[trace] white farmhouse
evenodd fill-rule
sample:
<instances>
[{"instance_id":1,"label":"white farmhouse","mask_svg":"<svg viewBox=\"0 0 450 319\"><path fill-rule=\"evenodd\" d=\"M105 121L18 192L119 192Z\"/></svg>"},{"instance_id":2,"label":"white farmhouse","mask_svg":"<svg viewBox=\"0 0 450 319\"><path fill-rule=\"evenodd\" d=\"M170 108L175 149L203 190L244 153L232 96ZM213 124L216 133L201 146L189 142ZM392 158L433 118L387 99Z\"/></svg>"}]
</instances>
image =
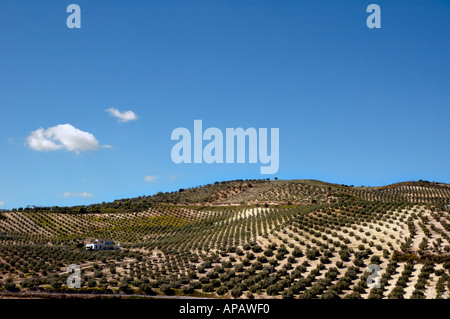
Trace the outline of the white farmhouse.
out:
<instances>
[{"instance_id":1,"label":"white farmhouse","mask_svg":"<svg viewBox=\"0 0 450 319\"><path fill-rule=\"evenodd\" d=\"M96 239L92 242L90 242L86 244L86 249L89 250L105 250L120 249L120 244L115 244L115 242L110 240L100 239Z\"/></svg>"}]
</instances>

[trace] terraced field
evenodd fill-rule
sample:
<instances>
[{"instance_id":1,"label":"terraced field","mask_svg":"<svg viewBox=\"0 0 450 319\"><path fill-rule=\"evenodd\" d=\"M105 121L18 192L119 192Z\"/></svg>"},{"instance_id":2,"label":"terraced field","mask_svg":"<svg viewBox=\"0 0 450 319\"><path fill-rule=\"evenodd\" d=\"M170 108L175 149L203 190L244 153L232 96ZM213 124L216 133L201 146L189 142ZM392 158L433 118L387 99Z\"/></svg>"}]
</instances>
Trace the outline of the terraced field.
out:
<instances>
[{"instance_id":1,"label":"terraced field","mask_svg":"<svg viewBox=\"0 0 450 319\"><path fill-rule=\"evenodd\" d=\"M450 187L446 184L421 181L395 184L381 187L356 187L309 180L248 180L223 182L177 191L82 207L58 207L34 209L20 209L0 213L0 290L4 293L11 291L73 291L95 293L171 294L234 298L450 298L450 213L446 206L450 201ZM105 237L121 244L122 250L88 251L84 248L85 241ZM66 288L67 268L72 263L82 267L82 288ZM375 274L368 270L369 265L378 266L379 288L368 285L368 277Z\"/></svg>"}]
</instances>

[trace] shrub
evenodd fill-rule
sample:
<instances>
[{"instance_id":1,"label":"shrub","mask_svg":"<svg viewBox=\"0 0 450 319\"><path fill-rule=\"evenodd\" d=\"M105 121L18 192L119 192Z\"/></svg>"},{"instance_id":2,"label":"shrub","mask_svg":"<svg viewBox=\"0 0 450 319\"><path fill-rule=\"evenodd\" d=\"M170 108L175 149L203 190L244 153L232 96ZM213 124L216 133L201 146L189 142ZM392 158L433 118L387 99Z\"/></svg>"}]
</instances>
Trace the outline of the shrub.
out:
<instances>
[{"instance_id":1,"label":"shrub","mask_svg":"<svg viewBox=\"0 0 450 319\"><path fill-rule=\"evenodd\" d=\"M5 285L5 289L8 291L14 292L12 291L17 291L19 290L15 283L9 282L11 283L6 283Z\"/></svg>"},{"instance_id":2,"label":"shrub","mask_svg":"<svg viewBox=\"0 0 450 319\"><path fill-rule=\"evenodd\" d=\"M148 283L143 283L145 284L141 284L139 288L140 288L141 291L147 295L156 295L156 292L152 289Z\"/></svg>"},{"instance_id":3,"label":"shrub","mask_svg":"<svg viewBox=\"0 0 450 319\"><path fill-rule=\"evenodd\" d=\"M174 295L174 291L173 290L170 286L171 285L165 284L164 283L161 287L161 291L166 295Z\"/></svg>"},{"instance_id":4,"label":"shrub","mask_svg":"<svg viewBox=\"0 0 450 319\"><path fill-rule=\"evenodd\" d=\"M228 289L224 286L220 286L216 291L217 294L219 295L223 295L228 292Z\"/></svg>"},{"instance_id":5,"label":"shrub","mask_svg":"<svg viewBox=\"0 0 450 319\"><path fill-rule=\"evenodd\" d=\"M214 287L213 284L210 283L202 285L202 290L205 292L212 292L214 291Z\"/></svg>"},{"instance_id":6,"label":"shrub","mask_svg":"<svg viewBox=\"0 0 450 319\"><path fill-rule=\"evenodd\" d=\"M238 286L238 287L233 288L230 292L232 297L234 298L238 298L242 295L242 291L241 287Z\"/></svg>"}]
</instances>

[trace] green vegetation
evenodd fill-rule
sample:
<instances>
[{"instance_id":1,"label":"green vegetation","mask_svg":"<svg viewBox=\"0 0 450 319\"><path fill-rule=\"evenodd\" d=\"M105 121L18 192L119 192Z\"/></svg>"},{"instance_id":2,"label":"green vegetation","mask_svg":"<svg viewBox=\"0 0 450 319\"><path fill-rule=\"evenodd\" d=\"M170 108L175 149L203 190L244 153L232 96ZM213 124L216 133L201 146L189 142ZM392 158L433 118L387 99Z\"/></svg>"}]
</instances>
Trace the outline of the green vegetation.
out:
<instances>
[{"instance_id":1,"label":"green vegetation","mask_svg":"<svg viewBox=\"0 0 450 319\"><path fill-rule=\"evenodd\" d=\"M96 294L186 295L234 298L313 298L328 299L351 298L449 298L450 238L450 213L443 206L450 201L450 189L448 185L421 181L396 184L384 187L356 187L309 180L282 181L256 180L238 180L213 184L172 192L87 206L20 209L0 213L0 291L7 292L23 291L74 292ZM122 250L88 251L84 248L85 241L97 238L110 239L121 244ZM66 282L69 275L66 270L71 263L82 267L81 289L67 288ZM367 286L368 264L380 265L381 288L371 288Z\"/></svg>"}]
</instances>

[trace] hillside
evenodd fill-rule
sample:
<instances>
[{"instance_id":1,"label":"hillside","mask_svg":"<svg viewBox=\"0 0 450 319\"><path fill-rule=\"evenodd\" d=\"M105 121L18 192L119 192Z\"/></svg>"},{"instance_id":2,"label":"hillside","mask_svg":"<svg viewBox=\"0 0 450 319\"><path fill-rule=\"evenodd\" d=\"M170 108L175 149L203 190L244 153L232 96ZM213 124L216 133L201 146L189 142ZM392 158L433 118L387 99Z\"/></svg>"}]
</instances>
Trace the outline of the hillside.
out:
<instances>
[{"instance_id":1,"label":"hillside","mask_svg":"<svg viewBox=\"0 0 450 319\"><path fill-rule=\"evenodd\" d=\"M171 294L218 297L261 298L450 298L450 215L445 205L450 202L450 185L423 181L400 183L377 187L360 187L332 184L314 180L237 180L146 196L87 206L20 209L0 213L0 289L4 295L18 290L26 291L104 293ZM121 243L122 250L86 251L84 244L94 238L105 238ZM72 263L82 267L82 289L66 288L67 267ZM381 288L368 288L366 279L372 274L366 270L369 264L380 265Z\"/></svg>"}]
</instances>

